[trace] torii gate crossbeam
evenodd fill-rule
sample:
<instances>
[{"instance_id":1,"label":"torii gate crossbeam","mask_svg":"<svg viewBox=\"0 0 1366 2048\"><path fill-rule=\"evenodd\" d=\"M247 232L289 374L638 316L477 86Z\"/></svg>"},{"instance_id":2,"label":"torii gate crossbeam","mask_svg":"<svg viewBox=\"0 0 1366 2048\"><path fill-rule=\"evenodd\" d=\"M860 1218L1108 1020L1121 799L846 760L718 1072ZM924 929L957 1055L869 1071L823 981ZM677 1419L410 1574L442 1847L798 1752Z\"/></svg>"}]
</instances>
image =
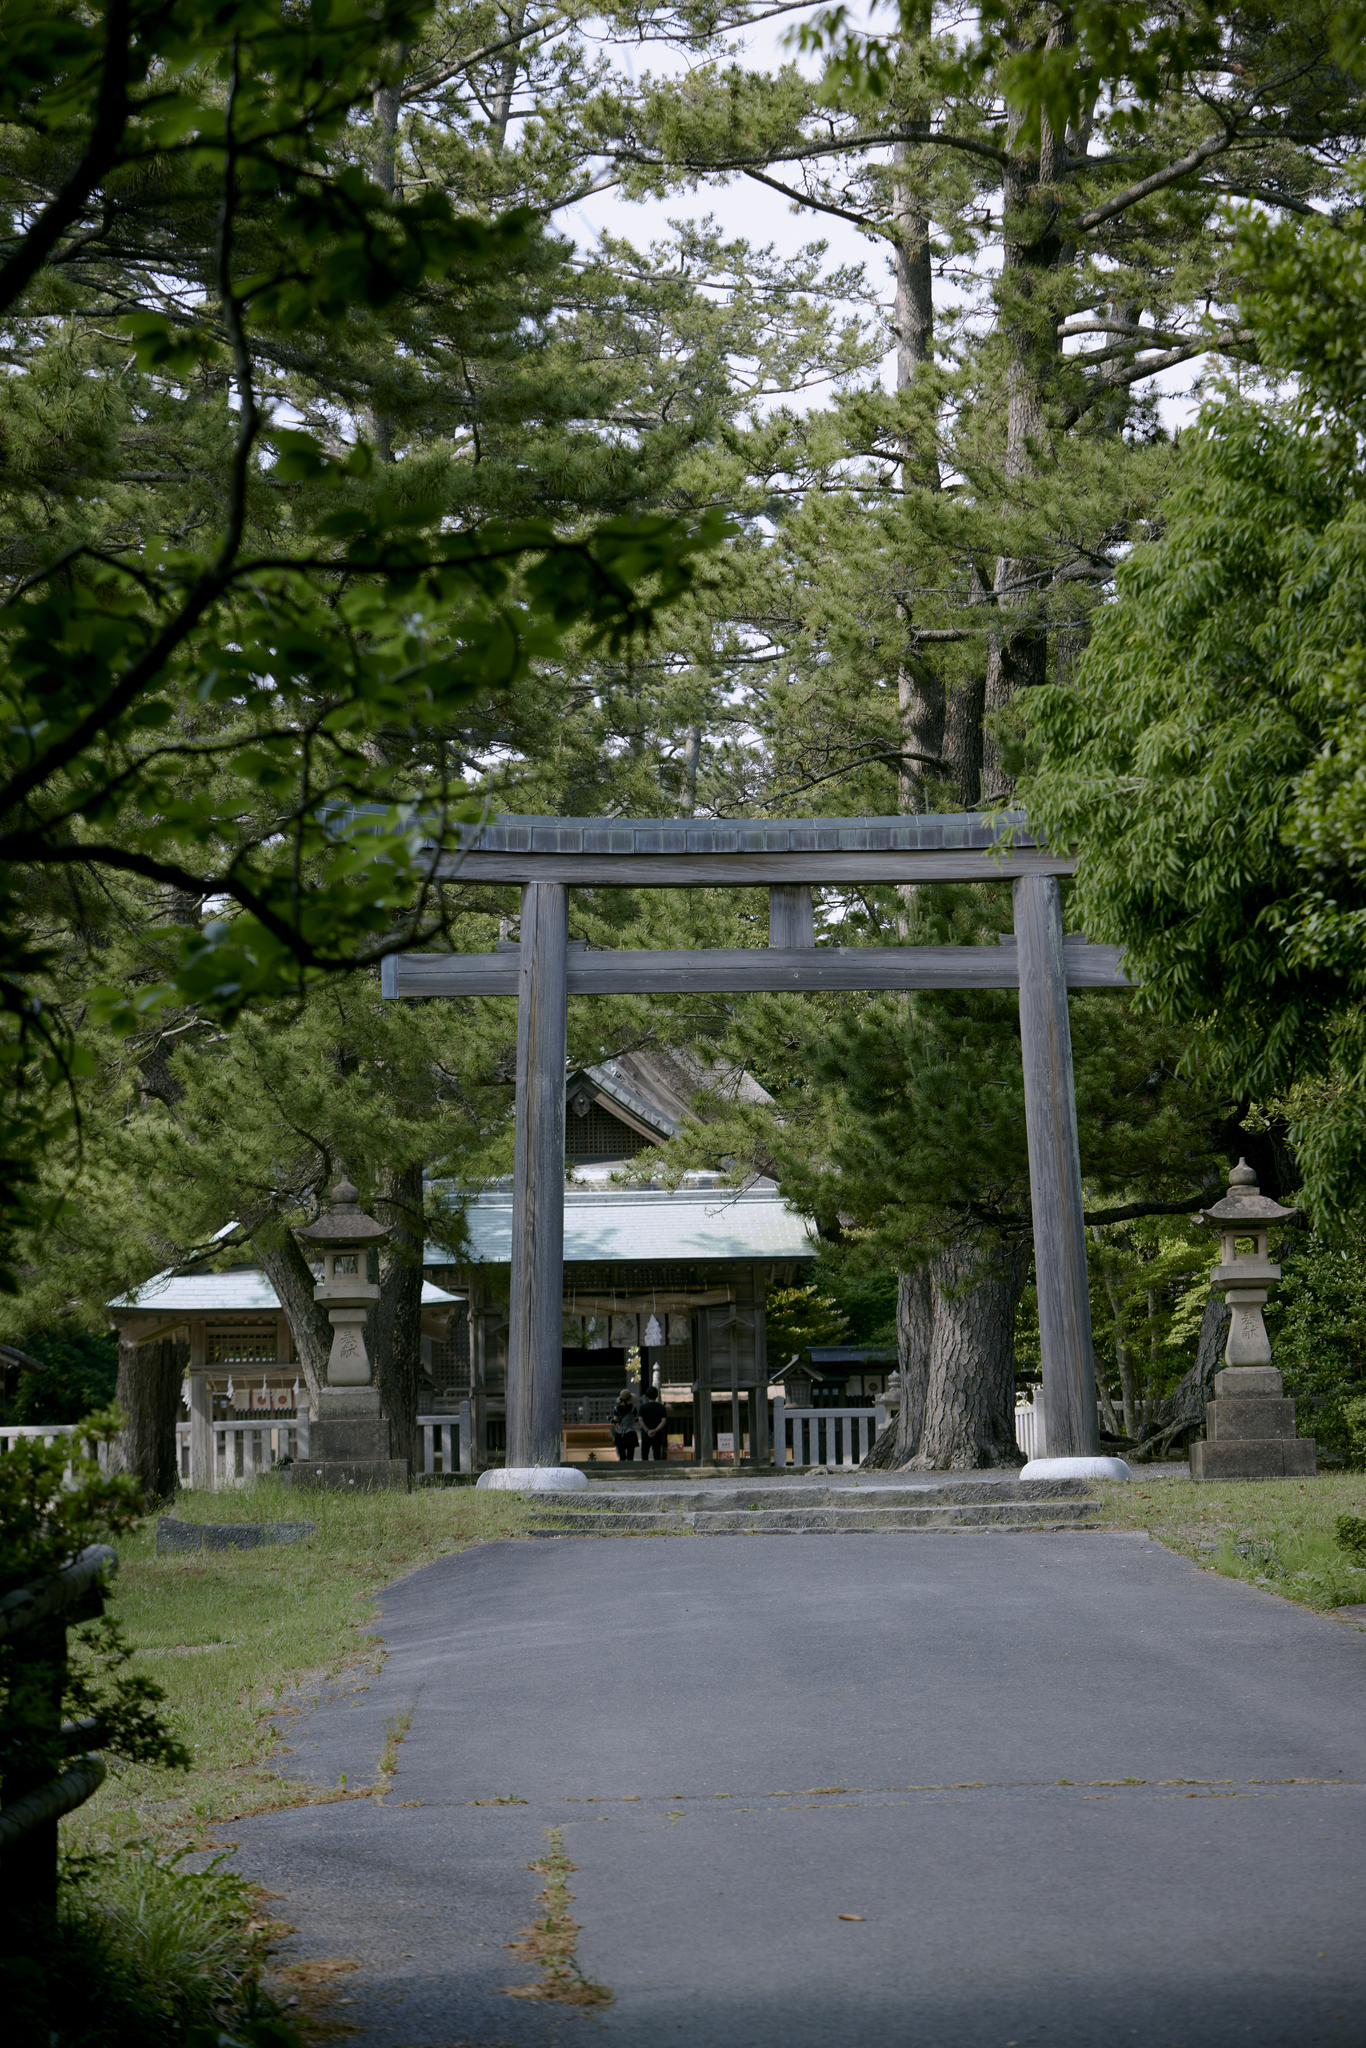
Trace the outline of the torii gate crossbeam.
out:
<instances>
[{"instance_id":1,"label":"torii gate crossbeam","mask_svg":"<svg viewBox=\"0 0 1366 2048\"><path fill-rule=\"evenodd\" d=\"M392 998L516 994L518 1001L514 1207L508 1352L508 1467L558 1466L561 1456L564 1096L568 996L587 993L1018 987L1048 1455L1094 1457L1099 1445L1067 989L1127 986L1116 950L1063 939L1058 879L1076 864L1037 844L1022 813L988 821L973 814L791 821L508 818L463 830L461 850L440 858L441 878L522 886L520 944L487 955L399 954L383 963L382 993ZM1010 945L954 948L815 948L810 887L939 880L1012 884L1015 939ZM770 948L594 952L567 942L567 891L571 886L768 887Z\"/></svg>"}]
</instances>

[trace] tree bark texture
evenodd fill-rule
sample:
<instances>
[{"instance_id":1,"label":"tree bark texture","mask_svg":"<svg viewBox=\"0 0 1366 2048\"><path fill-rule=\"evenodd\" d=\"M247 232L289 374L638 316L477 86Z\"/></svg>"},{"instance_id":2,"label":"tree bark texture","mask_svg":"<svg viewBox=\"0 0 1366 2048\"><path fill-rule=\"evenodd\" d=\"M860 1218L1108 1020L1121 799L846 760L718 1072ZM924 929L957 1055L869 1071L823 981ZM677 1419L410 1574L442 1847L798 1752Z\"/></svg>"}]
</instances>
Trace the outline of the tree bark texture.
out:
<instances>
[{"instance_id":1,"label":"tree bark texture","mask_svg":"<svg viewBox=\"0 0 1366 2048\"><path fill-rule=\"evenodd\" d=\"M681 807L686 815L691 816L695 812L697 778L703 737L701 725L694 723L685 728L682 762Z\"/></svg>"},{"instance_id":2,"label":"tree bark texture","mask_svg":"<svg viewBox=\"0 0 1366 2048\"><path fill-rule=\"evenodd\" d=\"M1006 388L1005 503L1013 501L1013 487L1032 472L1045 429L1043 389L1046 366L1058 350L1056 323L1040 286L1061 260L1060 210L1053 190L1066 173L1066 147L1043 116L1037 158L1022 157L1017 146L1026 110L1015 108L1006 126L1009 160L1003 178L1004 247L999 293L1007 355ZM1008 798L1014 786L1003 765L1001 743L992 725L1020 689L1044 682L1047 674L1047 638L1030 585L1038 564L1003 554L996 561L993 584L998 623L989 643L984 698L985 732L981 792L986 802ZM1071 37L1068 27L1056 22L1047 35L1047 47L1055 49Z\"/></svg>"},{"instance_id":3,"label":"tree bark texture","mask_svg":"<svg viewBox=\"0 0 1366 2048\"><path fill-rule=\"evenodd\" d=\"M521 40L511 40L502 57L497 88L489 113L489 139L494 156L501 156L505 146L517 77L522 65ZM510 10L506 18L506 34L511 38L520 39L525 23L526 7L525 0L517 0L517 4Z\"/></svg>"},{"instance_id":4,"label":"tree bark texture","mask_svg":"<svg viewBox=\"0 0 1366 2048\"><path fill-rule=\"evenodd\" d=\"M892 213L897 232L894 250L898 390L911 386L919 370L933 360L934 316L929 217L907 184L893 186ZM908 653L898 671L900 746L898 810L904 814L919 814L928 808L926 781L942 754L945 702L943 683L914 653ZM903 440L902 487L919 486L936 493L941 486L936 444L918 445L908 434ZM894 158L902 165L907 161L906 145L897 144Z\"/></svg>"},{"instance_id":5,"label":"tree bark texture","mask_svg":"<svg viewBox=\"0 0 1366 2048\"><path fill-rule=\"evenodd\" d=\"M932 1334L932 1310L929 1266L924 1264L910 1272L898 1272L897 1318L898 1368L902 1386L901 1407L879 1435L863 1464L868 1470L894 1470L908 1465L918 1448L924 1417Z\"/></svg>"},{"instance_id":6,"label":"tree bark texture","mask_svg":"<svg viewBox=\"0 0 1366 2048\"><path fill-rule=\"evenodd\" d=\"M909 186L898 181L892 188L892 216L896 231L894 247L895 289L895 329L897 337L897 388L910 387L920 367L933 361L934 315L929 216ZM907 440L903 444L903 484L917 483L935 491L941 487L937 446L917 447ZM902 166L908 161L906 145L897 143L893 159Z\"/></svg>"},{"instance_id":7,"label":"tree bark texture","mask_svg":"<svg viewBox=\"0 0 1366 2048\"><path fill-rule=\"evenodd\" d=\"M391 1455L416 1463L418 1455L417 1430L421 1380L421 1308L423 1233L423 1172L420 1164L385 1174L385 1192L376 1202L380 1220L390 1225L393 1236L379 1254L380 1299L375 1307L372 1336L374 1376L391 1430Z\"/></svg>"},{"instance_id":8,"label":"tree bark texture","mask_svg":"<svg viewBox=\"0 0 1366 2048\"><path fill-rule=\"evenodd\" d=\"M321 1388L325 1385L333 1332L325 1310L313 1300L316 1282L302 1250L292 1235L287 1235L279 1244L252 1245L288 1319L295 1352L303 1371L315 1413Z\"/></svg>"},{"instance_id":9,"label":"tree bark texture","mask_svg":"<svg viewBox=\"0 0 1366 2048\"><path fill-rule=\"evenodd\" d=\"M929 1271L932 1324L923 1422L919 1443L910 1464L916 1470L965 1470L1017 1466L1024 1462L1014 1434L1015 1376L1014 1313L1028 1273L1028 1247L1021 1246L984 1251L970 1239L955 1236L932 1261Z\"/></svg>"},{"instance_id":10,"label":"tree bark texture","mask_svg":"<svg viewBox=\"0 0 1366 2048\"><path fill-rule=\"evenodd\" d=\"M897 1309L898 1362L902 1383L902 1401L897 1420L897 1466L908 1465L918 1451L924 1426L933 1342L933 1307L930 1265L924 1264L909 1272L898 1272Z\"/></svg>"},{"instance_id":11,"label":"tree bark texture","mask_svg":"<svg viewBox=\"0 0 1366 2048\"><path fill-rule=\"evenodd\" d=\"M119 1343L116 1401L125 1416L125 1427L112 1445L112 1468L130 1473L138 1480L149 1509L174 1495L177 1483L175 1428L179 1413L181 1388L189 1363L190 1351L187 1337L163 1337L141 1344Z\"/></svg>"}]
</instances>

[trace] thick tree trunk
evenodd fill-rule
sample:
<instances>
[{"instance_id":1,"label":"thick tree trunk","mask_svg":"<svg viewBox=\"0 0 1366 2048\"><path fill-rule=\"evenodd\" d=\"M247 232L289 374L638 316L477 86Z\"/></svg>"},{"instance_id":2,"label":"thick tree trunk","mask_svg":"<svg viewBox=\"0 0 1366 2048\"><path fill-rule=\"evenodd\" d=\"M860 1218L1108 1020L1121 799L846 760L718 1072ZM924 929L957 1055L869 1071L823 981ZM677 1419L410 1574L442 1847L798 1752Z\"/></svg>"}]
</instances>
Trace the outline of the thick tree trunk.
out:
<instances>
[{"instance_id":1,"label":"thick tree trunk","mask_svg":"<svg viewBox=\"0 0 1366 2048\"><path fill-rule=\"evenodd\" d=\"M333 1333L325 1310L314 1301L314 1290L317 1283L297 1241L288 1233L282 1241L264 1244L253 1241L253 1247L289 1321L294 1348L305 1378L316 1415L319 1392L325 1384Z\"/></svg>"},{"instance_id":2,"label":"thick tree trunk","mask_svg":"<svg viewBox=\"0 0 1366 2048\"><path fill-rule=\"evenodd\" d=\"M935 1258L929 1271L933 1323L923 1426L912 1468L926 1470L966 1470L1019 1465L1024 1461L1014 1435L1015 1367L1014 1327L1016 1306L1028 1271L1028 1247L999 1248L985 1254L970 1240L955 1237Z\"/></svg>"},{"instance_id":3,"label":"thick tree trunk","mask_svg":"<svg viewBox=\"0 0 1366 2048\"><path fill-rule=\"evenodd\" d=\"M901 1408L880 1434L863 1464L866 1470L892 1470L907 1466L918 1447L924 1418L932 1332L930 1273L927 1264L908 1272L898 1272L897 1316L898 1366L902 1387Z\"/></svg>"},{"instance_id":4,"label":"thick tree trunk","mask_svg":"<svg viewBox=\"0 0 1366 2048\"><path fill-rule=\"evenodd\" d=\"M897 1466L907 1465L918 1451L924 1426L929 1381L933 1331L931 1276L929 1264L924 1264L910 1272L898 1272L897 1315L898 1356L903 1392L897 1423Z\"/></svg>"},{"instance_id":5,"label":"thick tree trunk","mask_svg":"<svg viewBox=\"0 0 1366 2048\"><path fill-rule=\"evenodd\" d=\"M372 1326L373 1366L385 1413L390 1422L392 1456L417 1460L417 1427L421 1382L421 1306L423 1234L423 1171L420 1164L384 1175L385 1193L375 1201L379 1219L390 1226L393 1234L379 1255L380 1300L376 1305Z\"/></svg>"},{"instance_id":6,"label":"thick tree trunk","mask_svg":"<svg viewBox=\"0 0 1366 2048\"><path fill-rule=\"evenodd\" d=\"M929 216L908 185L898 182L893 186L892 215L897 233L894 249L895 287L895 329L897 336L897 388L909 387L922 366L933 361L934 315ZM922 447L903 441L903 485L919 484L935 492L940 488L938 449L933 441ZM906 145L897 144L894 154L897 164L907 163Z\"/></svg>"},{"instance_id":7,"label":"thick tree trunk","mask_svg":"<svg viewBox=\"0 0 1366 2048\"><path fill-rule=\"evenodd\" d=\"M119 1343L116 1401L125 1416L125 1428L113 1442L112 1469L131 1473L138 1481L149 1510L174 1494L177 1484L175 1428L179 1414L181 1388L189 1362L189 1344L186 1338L162 1338L141 1344Z\"/></svg>"},{"instance_id":8,"label":"thick tree trunk","mask_svg":"<svg viewBox=\"0 0 1366 2048\"><path fill-rule=\"evenodd\" d=\"M985 697L985 677L980 673L963 680L949 695L946 706L943 753L950 772L950 781L958 804L967 810L976 806L982 793L983 743L983 717Z\"/></svg>"}]
</instances>

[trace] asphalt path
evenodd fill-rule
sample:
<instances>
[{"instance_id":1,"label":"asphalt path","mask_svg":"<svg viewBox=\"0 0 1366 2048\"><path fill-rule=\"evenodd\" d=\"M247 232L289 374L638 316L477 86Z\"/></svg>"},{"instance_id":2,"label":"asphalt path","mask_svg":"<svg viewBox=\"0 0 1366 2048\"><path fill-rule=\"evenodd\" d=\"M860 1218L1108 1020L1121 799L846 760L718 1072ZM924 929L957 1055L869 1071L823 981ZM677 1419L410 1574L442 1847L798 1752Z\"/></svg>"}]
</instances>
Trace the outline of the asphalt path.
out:
<instances>
[{"instance_id":1,"label":"asphalt path","mask_svg":"<svg viewBox=\"0 0 1366 2048\"><path fill-rule=\"evenodd\" d=\"M484 1546L431 1564L387 1589L378 1630L388 1649L380 1676L288 1724L288 1775L351 1788L374 1779L387 1727L411 1715L389 1797L308 1806L233 1824L234 1865L280 1896L298 1957L354 1961L338 2011L360 2048L861 2048L1359 2048L1366 2039L1366 1633L1202 1570L1138 1535L1083 1533L565 1539ZM615 1995L595 2012L507 1995L538 1973L506 1946L536 1914L534 1862L555 1828L571 1861L579 1965Z\"/></svg>"}]
</instances>

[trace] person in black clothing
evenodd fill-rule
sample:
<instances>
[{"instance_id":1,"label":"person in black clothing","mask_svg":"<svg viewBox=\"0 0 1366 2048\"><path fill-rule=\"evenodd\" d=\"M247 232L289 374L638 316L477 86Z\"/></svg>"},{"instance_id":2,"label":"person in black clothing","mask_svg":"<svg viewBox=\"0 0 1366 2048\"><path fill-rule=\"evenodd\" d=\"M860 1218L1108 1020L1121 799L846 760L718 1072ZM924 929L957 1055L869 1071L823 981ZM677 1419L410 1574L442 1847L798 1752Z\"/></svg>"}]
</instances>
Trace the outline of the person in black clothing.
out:
<instances>
[{"instance_id":1,"label":"person in black clothing","mask_svg":"<svg viewBox=\"0 0 1366 2048\"><path fill-rule=\"evenodd\" d=\"M658 1461L667 1461L667 1411L660 1399L657 1387L651 1386L646 1389L638 1413L641 1431L642 1461L648 1461L652 1456Z\"/></svg>"},{"instance_id":2,"label":"person in black clothing","mask_svg":"<svg viewBox=\"0 0 1366 2048\"><path fill-rule=\"evenodd\" d=\"M610 1426L620 1462L634 1462L637 1443L637 1422L635 1404L629 1386L619 1395L610 1421Z\"/></svg>"}]
</instances>

